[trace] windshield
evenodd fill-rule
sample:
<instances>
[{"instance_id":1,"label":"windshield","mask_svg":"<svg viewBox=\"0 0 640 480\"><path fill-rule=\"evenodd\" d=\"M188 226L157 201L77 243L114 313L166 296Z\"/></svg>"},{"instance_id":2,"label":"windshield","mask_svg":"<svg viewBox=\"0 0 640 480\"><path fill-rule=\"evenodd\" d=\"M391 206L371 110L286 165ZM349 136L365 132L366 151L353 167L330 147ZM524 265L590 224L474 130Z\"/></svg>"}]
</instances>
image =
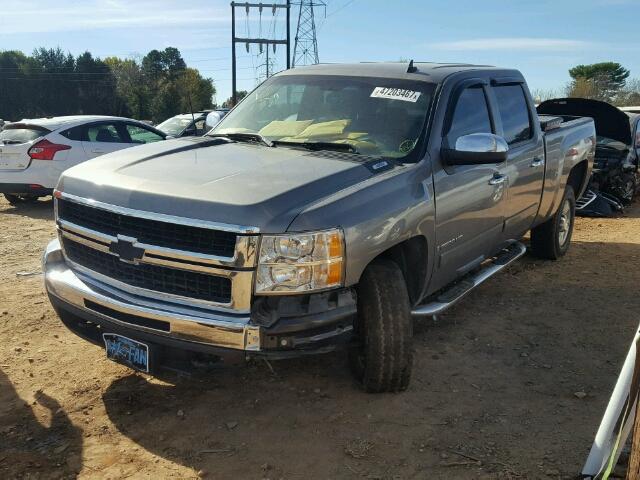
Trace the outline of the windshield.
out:
<instances>
[{"instance_id":1,"label":"windshield","mask_svg":"<svg viewBox=\"0 0 640 480\"><path fill-rule=\"evenodd\" d=\"M161 123L156 128L164 132L169 135L175 136L179 136L193 121L190 115L188 118L173 117Z\"/></svg>"},{"instance_id":2,"label":"windshield","mask_svg":"<svg viewBox=\"0 0 640 480\"><path fill-rule=\"evenodd\" d=\"M410 161L425 123L435 84L395 79L362 77L312 75L272 77L250 94L208 134L215 135L239 133L258 134L270 141L306 144L345 144L359 153L400 159Z\"/></svg>"}]
</instances>

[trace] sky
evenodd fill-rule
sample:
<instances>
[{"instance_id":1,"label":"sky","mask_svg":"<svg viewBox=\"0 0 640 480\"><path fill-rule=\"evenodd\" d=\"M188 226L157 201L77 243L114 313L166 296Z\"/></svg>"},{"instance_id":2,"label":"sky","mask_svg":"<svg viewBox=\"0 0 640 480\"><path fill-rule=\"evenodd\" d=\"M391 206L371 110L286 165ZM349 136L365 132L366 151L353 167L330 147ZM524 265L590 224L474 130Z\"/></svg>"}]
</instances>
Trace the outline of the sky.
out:
<instances>
[{"instance_id":1,"label":"sky","mask_svg":"<svg viewBox=\"0 0 640 480\"><path fill-rule=\"evenodd\" d=\"M616 60L631 71L631 77L640 78L640 40L636 36L640 0L392 0L326 0L326 7L315 8L319 56L321 62L395 61L401 60L478 63L517 68L523 72L532 90L555 90L560 96L569 80L568 69L577 64ZM163 0L0 0L0 50L20 50L28 54L36 47L58 47L75 55L87 50L97 56L141 57L150 50L173 46L180 50L187 64L214 80L218 92L216 100L221 103L231 94L231 8L228 0L201 0L196 2ZM284 11L274 18L270 9L251 9L248 16L241 7L237 10L236 36L285 36ZM265 58L254 45L248 54L244 45L238 45L238 89L252 89L264 72ZM286 63L284 46L269 54L276 61L274 70L282 70ZM292 38L295 34L297 9L294 5L291 17Z\"/></svg>"}]
</instances>

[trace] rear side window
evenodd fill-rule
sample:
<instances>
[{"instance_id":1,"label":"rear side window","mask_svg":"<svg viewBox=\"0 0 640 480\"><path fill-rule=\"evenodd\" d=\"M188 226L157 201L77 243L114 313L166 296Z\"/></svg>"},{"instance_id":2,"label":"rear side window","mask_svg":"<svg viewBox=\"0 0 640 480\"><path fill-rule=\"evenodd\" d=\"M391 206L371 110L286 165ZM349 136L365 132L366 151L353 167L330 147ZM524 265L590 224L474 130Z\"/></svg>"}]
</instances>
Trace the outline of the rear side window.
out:
<instances>
[{"instance_id":1,"label":"rear side window","mask_svg":"<svg viewBox=\"0 0 640 480\"><path fill-rule=\"evenodd\" d=\"M130 143L141 144L151 143L158 141L163 140L163 137L152 131L142 127L135 125L130 124L126 124L126 129L131 141Z\"/></svg>"},{"instance_id":2,"label":"rear side window","mask_svg":"<svg viewBox=\"0 0 640 480\"><path fill-rule=\"evenodd\" d=\"M502 123L505 141L510 145L530 139L532 135L532 130L530 122L529 111L523 89L520 85L506 85L493 88L497 101L499 113Z\"/></svg>"},{"instance_id":3,"label":"rear side window","mask_svg":"<svg viewBox=\"0 0 640 480\"><path fill-rule=\"evenodd\" d=\"M87 136L86 127L83 125L75 127L69 129L59 133L72 141L86 141L88 140Z\"/></svg>"},{"instance_id":4,"label":"rear side window","mask_svg":"<svg viewBox=\"0 0 640 480\"><path fill-rule=\"evenodd\" d=\"M25 126L9 125L4 128L0 133L0 144L21 144L29 142L47 134L49 131L42 128Z\"/></svg>"},{"instance_id":5,"label":"rear side window","mask_svg":"<svg viewBox=\"0 0 640 480\"><path fill-rule=\"evenodd\" d=\"M472 87L464 90L458 99L452 118L448 136L450 140L454 142L459 137L475 133L492 133L491 123L484 91L481 87Z\"/></svg>"},{"instance_id":6,"label":"rear side window","mask_svg":"<svg viewBox=\"0 0 640 480\"><path fill-rule=\"evenodd\" d=\"M92 142L115 143L129 143L122 139L115 125L110 123L103 123L101 124L95 124L87 127L87 133L88 141Z\"/></svg>"}]
</instances>

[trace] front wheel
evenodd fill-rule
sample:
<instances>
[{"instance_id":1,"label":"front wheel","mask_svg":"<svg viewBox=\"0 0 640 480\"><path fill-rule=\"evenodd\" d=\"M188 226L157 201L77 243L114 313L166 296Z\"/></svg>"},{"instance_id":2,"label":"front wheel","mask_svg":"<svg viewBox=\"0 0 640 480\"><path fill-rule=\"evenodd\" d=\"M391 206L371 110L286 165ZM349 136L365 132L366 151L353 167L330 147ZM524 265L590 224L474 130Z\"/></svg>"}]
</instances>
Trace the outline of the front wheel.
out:
<instances>
[{"instance_id":1,"label":"front wheel","mask_svg":"<svg viewBox=\"0 0 640 480\"><path fill-rule=\"evenodd\" d=\"M25 194L6 194L5 192L4 196L9 203L14 206L20 206L26 204L31 204L37 202L40 197L35 195Z\"/></svg>"},{"instance_id":2,"label":"front wheel","mask_svg":"<svg viewBox=\"0 0 640 480\"><path fill-rule=\"evenodd\" d=\"M567 186L559 207L553 217L542 224L532 229L531 234L531 245L533 253L538 257L547 259L556 260L565 255L568 250L570 244L575 218L575 196L572 186Z\"/></svg>"},{"instance_id":3,"label":"front wheel","mask_svg":"<svg viewBox=\"0 0 640 480\"><path fill-rule=\"evenodd\" d=\"M412 343L412 323L409 297L403 274L395 262L388 260L377 260L365 269L357 290L358 296L358 314L356 322L356 341L349 353L350 364L355 377L367 392L375 393L404 391L409 385L413 360Z\"/></svg>"}]
</instances>

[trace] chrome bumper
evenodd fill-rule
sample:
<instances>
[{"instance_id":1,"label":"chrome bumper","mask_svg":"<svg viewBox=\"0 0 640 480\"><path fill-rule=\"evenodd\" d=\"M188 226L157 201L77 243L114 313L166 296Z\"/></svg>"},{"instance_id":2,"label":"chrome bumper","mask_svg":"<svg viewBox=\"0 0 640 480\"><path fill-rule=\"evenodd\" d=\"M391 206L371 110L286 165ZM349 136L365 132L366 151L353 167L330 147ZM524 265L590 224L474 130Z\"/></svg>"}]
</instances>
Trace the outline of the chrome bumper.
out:
<instances>
[{"instance_id":1,"label":"chrome bumper","mask_svg":"<svg viewBox=\"0 0 640 480\"><path fill-rule=\"evenodd\" d=\"M156 335L224 348L257 352L261 350L261 328L249 324L249 315L234 316L152 300L131 295L99 282L71 269L65 262L59 240L55 239L48 244L43 256L43 268L46 289L49 295L53 296L65 303L90 312L95 316L121 326L135 329ZM120 314L120 317L128 316L160 321L170 325L168 332L131 323L94 311L87 307L87 302L99 305Z\"/></svg>"}]
</instances>

